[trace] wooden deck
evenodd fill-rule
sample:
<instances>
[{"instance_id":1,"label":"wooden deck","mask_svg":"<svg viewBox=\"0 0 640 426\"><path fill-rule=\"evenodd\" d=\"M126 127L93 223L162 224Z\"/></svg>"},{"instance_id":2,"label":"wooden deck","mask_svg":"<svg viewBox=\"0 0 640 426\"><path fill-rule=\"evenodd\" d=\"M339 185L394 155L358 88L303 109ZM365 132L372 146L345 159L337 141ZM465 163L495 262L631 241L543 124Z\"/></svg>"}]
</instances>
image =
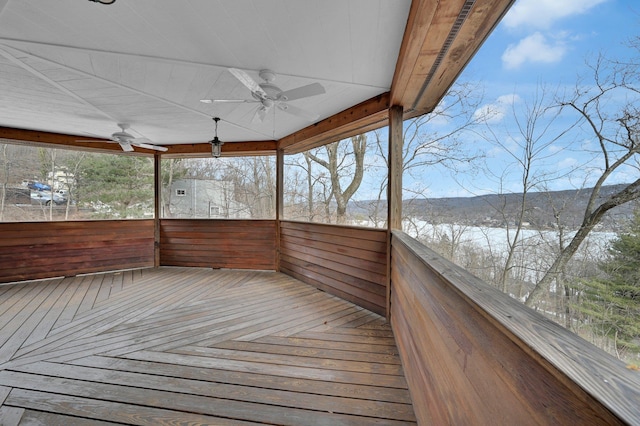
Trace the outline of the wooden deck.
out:
<instances>
[{"instance_id":1,"label":"wooden deck","mask_svg":"<svg viewBox=\"0 0 640 426\"><path fill-rule=\"evenodd\" d=\"M166 267L0 285L0 422L3 426L40 424L53 425L133 424L138 425L201 425L270 424L305 425L377 424L382 425L415 424L414 412L390 327L382 317L279 273Z\"/></svg>"}]
</instances>

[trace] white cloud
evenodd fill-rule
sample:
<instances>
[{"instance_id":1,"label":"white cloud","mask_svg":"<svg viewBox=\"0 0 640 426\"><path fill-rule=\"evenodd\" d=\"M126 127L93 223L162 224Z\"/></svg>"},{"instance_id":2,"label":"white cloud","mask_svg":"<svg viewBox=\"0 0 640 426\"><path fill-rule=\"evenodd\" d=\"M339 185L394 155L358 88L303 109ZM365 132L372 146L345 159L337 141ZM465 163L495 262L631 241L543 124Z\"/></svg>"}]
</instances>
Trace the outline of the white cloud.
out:
<instances>
[{"instance_id":1,"label":"white cloud","mask_svg":"<svg viewBox=\"0 0 640 426\"><path fill-rule=\"evenodd\" d=\"M559 162L557 165L557 170L562 171L569 169L573 169L577 164L578 166L578 160L574 158L570 157L567 157Z\"/></svg>"},{"instance_id":2,"label":"white cloud","mask_svg":"<svg viewBox=\"0 0 640 426\"><path fill-rule=\"evenodd\" d=\"M514 29L522 27L546 29L553 25L557 20L574 15L585 13L594 7L609 0L519 0L510 10L503 20L505 27Z\"/></svg>"},{"instance_id":3,"label":"white cloud","mask_svg":"<svg viewBox=\"0 0 640 426\"><path fill-rule=\"evenodd\" d=\"M543 34L537 32L523 39L517 45L509 45L503 54L502 59L504 66L508 69L515 69L528 62L533 63L552 63L560 61L566 52L566 47L561 39L556 40L550 43Z\"/></svg>"},{"instance_id":4,"label":"white cloud","mask_svg":"<svg viewBox=\"0 0 640 426\"><path fill-rule=\"evenodd\" d=\"M522 99L516 94L506 94L498 97L495 102L481 106L474 113L474 119L488 123L497 123L503 120L509 109L513 104L517 103Z\"/></svg>"}]
</instances>

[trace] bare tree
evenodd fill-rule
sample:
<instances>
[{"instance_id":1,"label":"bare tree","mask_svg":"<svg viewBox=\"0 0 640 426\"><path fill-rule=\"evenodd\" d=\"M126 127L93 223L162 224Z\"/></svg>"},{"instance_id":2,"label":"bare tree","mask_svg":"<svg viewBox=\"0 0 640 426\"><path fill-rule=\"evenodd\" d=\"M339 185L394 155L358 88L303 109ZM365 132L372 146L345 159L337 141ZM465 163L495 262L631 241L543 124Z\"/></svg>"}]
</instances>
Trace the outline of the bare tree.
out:
<instances>
[{"instance_id":1,"label":"bare tree","mask_svg":"<svg viewBox=\"0 0 640 426\"><path fill-rule=\"evenodd\" d=\"M364 173L364 162L367 146L367 138L366 134L360 134L350 138L349 142L345 141L336 142L325 146L314 151L308 151L304 153L305 157L322 166L328 171L331 185L331 196L336 203L336 221L341 224L345 223L347 207L349 201L358 189L362 181ZM343 190L343 181L350 179L347 185ZM321 156L318 150L322 150L325 155Z\"/></svg>"},{"instance_id":2,"label":"bare tree","mask_svg":"<svg viewBox=\"0 0 640 426\"><path fill-rule=\"evenodd\" d=\"M564 268L585 239L608 211L640 197L639 159L640 145L638 139L640 128L640 111L638 101L640 92L638 88L640 68L637 63L614 63L600 56L591 68L593 75L593 84L585 85L579 84L568 100L561 101L560 105L566 113L572 112L576 114L580 124L584 126L596 140L599 165L597 171L598 175L588 201L582 221L572 239L560 252L558 256L530 294L525 303L529 306L534 306L548 290L551 284L558 281ZM603 196L602 190L612 177L626 169L628 176L636 176L631 182L613 193Z\"/></svg>"},{"instance_id":3,"label":"bare tree","mask_svg":"<svg viewBox=\"0 0 640 426\"><path fill-rule=\"evenodd\" d=\"M522 248L522 233L524 225L529 223L529 196L531 191L547 186L550 181L561 177L557 171L538 166L545 163L553 154L549 151L550 147L565 138L572 126L557 131L555 124L562 110L550 104L548 92L543 86L535 95L531 102L523 103L523 111L518 111L516 101L511 104L516 133L514 134L507 130L505 134L498 134L490 119L487 123L486 130L487 139L498 147L511 158L519 174L519 199L513 212L509 207L505 196L496 197L496 203L489 203L491 207L500 216L506 231L507 243L506 255L497 284L504 293L508 292L510 274L516 266L515 259L517 254ZM487 172L498 184L502 189L508 170L502 170L499 176L488 166ZM492 110L486 113L491 116Z\"/></svg>"}]
</instances>

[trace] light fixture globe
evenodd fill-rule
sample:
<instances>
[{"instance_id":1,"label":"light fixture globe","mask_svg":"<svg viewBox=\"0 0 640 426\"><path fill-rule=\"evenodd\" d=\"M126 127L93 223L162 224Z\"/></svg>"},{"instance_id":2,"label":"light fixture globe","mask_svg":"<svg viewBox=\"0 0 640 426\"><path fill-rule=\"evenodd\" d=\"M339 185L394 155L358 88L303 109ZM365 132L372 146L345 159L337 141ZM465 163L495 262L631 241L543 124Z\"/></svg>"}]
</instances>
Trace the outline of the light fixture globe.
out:
<instances>
[{"instance_id":1,"label":"light fixture globe","mask_svg":"<svg viewBox=\"0 0 640 426\"><path fill-rule=\"evenodd\" d=\"M221 146L225 143L219 140L217 133L218 123L221 119L218 117L214 117L213 119L215 123L215 135L213 140L209 141L211 144L212 157L217 158L221 157Z\"/></svg>"}]
</instances>

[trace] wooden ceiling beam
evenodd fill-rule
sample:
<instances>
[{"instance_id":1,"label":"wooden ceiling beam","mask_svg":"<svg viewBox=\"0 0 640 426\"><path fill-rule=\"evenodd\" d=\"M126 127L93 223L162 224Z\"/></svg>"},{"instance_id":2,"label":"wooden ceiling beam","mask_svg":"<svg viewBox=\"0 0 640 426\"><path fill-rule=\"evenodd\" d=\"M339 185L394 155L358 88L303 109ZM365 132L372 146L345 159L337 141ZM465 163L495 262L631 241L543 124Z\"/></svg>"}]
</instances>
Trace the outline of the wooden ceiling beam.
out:
<instances>
[{"instance_id":1,"label":"wooden ceiling beam","mask_svg":"<svg viewBox=\"0 0 640 426\"><path fill-rule=\"evenodd\" d=\"M424 86L420 94L414 101L414 110L419 111L432 111L451 86L456 80L491 33L514 2L514 0L476 0L458 31L437 69L429 78L428 82Z\"/></svg>"},{"instance_id":2,"label":"wooden ceiling beam","mask_svg":"<svg viewBox=\"0 0 640 426\"><path fill-rule=\"evenodd\" d=\"M283 138L278 141L278 149L282 150L287 154L295 154L319 146L385 126L388 121L388 113L390 94L387 92L356 105L319 122Z\"/></svg>"},{"instance_id":3,"label":"wooden ceiling beam","mask_svg":"<svg viewBox=\"0 0 640 426\"><path fill-rule=\"evenodd\" d=\"M276 155L277 142L273 140L265 141L229 142L223 144L221 148L221 156L242 156L265 155ZM192 144L184 144L162 145L169 149L165 152L161 153L162 158L206 157L211 155L211 145L207 142Z\"/></svg>"},{"instance_id":4,"label":"wooden ceiling beam","mask_svg":"<svg viewBox=\"0 0 640 426\"><path fill-rule=\"evenodd\" d=\"M108 142L105 138L103 142L80 142L77 140L83 136L62 134L24 129L19 129L0 126L0 139L5 139L53 148L59 148L78 149L90 151L115 152L122 152L121 147L117 144ZM153 153L153 151L144 149L139 151L146 153ZM103 140L96 137L96 141Z\"/></svg>"},{"instance_id":5,"label":"wooden ceiling beam","mask_svg":"<svg viewBox=\"0 0 640 426\"><path fill-rule=\"evenodd\" d=\"M60 148L111 153L122 153L121 146L106 139L97 138L96 141L104 140L104 142L83 142L77 141L81 136L12 128L0 126L0 139L3 139L51 148ZM275 140L244 142L227 142L222 147L222 156L255 155L275 155L277 145ZM205 157L211 154L211 145L207 142L193 144L185 144L163 145L169 149L165 152L158 153L163 157ZM158 151L135 147L135 151L129 154L154 154Z\"/></svg>"},{"instance_id":6,"label":"wooden ceiling beam","mask_svg":"<svg viewBox=\"0 0 640 426\"><path fill-rule=\"evenodd\" d=\"M403 105L406 113L409 108L407 104L411 104L411 94L409 90L409 84L415 84L418 76L426 74L418 72L430 58L432 63L435 57L433 53L429 56L427 50L427 44L435 50L436 40L427 40L432 22L435 16L439 2L427 0L413 0L411 6L392 82L391 89L391 105Z\"/></svg>"},{"instance_id":7,"label":"wooden ceiling beam","mask_svg":"<svg viewBox=\"0 0 640 426\"><path fill-rule=\"evenodd\" d=\"M421 115L432 111L515 0L456 0L435 2L430 0L413 0L391 88L391 105L403 105L405 118Z\"/></svg>"}]
</instances>

